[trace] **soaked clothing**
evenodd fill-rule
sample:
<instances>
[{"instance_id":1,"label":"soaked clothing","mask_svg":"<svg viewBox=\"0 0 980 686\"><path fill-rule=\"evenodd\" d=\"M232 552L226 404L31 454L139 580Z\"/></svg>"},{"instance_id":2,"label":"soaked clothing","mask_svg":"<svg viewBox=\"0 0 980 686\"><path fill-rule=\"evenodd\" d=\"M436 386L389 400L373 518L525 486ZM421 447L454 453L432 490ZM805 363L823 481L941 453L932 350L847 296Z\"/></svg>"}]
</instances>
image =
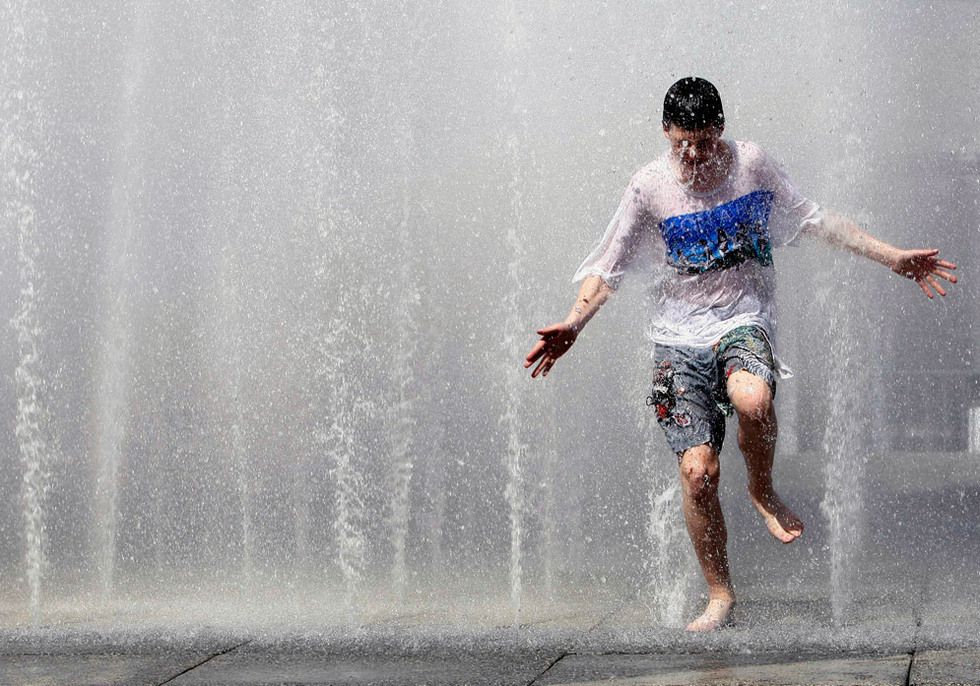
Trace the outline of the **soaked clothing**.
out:
<instances>
[{"instance_id":1,"label":"soaked clothing","mask_svg":"<svg viewBox=\"0 0 980 686\"><path fill-rule=\"evenodd\" d=\"M771 341L775 332L775 275L772 250L791 243L804 227L821 221L820 208L797 191L780 167L755 143L725 140L733 159L727 178L711 191L702 193L683 186L669 151L635 174L599 244L580 266L574 280L597 274L614 289L630 268L648 276L653 305L647 331L654 347L655 379L649 400L673 450L678 453L708 442L720 451L725 436L725 417L733 412L725 389L728 376L742 368L766 381L774 393L776 377L792 375L775 355Z\"/></svg>"},{"instance_id":2,"label":"soaked clothing","mask_svg":"<svg viewBox=\"0 0 980 686\"><path fill-rule=\"evenodd\" d=\"M776 386L775 363L771 345L764 330L756 326L740 326L729 332L716 344L708 348L689 346L656 346L654 354L654 372L653 387L646 401L656 412L658 422L665 434L672 450L679 455L689 448L709 442L720 453L725 435L725 418L734 412L727 394L726 384L728 377L736 371L745 370L765 380L774 395Z\"/></svg>"},{"instance_id":3,"label":"soaked clothing","mask_svg":"<svg viewBox=\"0 0 980 686\"><path fill-rule=\"evenodd\" d=\"M820 208L797 191L780 167L755 143L725 140L734 158L728 177L713 191L697 193L681 184L668 152L635 174L599 244L577 270L574 281L596 274L614 289L629 269L647 274L654 302L648 324L647 335L654 344L709 348L738 326L758 326L772 339L775 324L773 249L790 243L805 225L821 221Z\"/></svg>"}]
</instances>

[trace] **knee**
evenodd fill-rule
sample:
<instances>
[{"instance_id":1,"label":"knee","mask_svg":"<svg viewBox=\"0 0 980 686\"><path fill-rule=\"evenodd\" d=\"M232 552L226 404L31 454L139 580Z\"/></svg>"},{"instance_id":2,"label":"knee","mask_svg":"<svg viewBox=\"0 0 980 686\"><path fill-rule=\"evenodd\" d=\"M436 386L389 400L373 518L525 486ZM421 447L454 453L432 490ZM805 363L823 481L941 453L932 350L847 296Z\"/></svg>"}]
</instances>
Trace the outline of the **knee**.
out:
<instances>
[{"instance_id":1,"label":"knee","mask_svg":"<svg viewBox=\"0 0 980 686\"><path fill-rule=\"evenodd\" d=\"M772 400L766 397L759 395L743 402L741 406L735 405L735 411L738 415L738 422L753 424L768 433L775 433L776 429L776 416L772 408Z\"/></svg>"},{"instance_id":2,"label":"knee","mask_svg":"<svg viewBox=\"0 0 980 686\"><path fill-rule=\"evenodd\" d=\"M703 445L687 450L681 458L680 467L682 482L686 493L695 500L702 500L712 497L717 491L720 472L720 466L717 454L714 449L707 445Z\"/></svg>"},{"instance_id":3,"label":"knee","mask_svg":"<svg viewBox=\"0 0 980 686\"><path fill-rule=\"evenodd\" d=\"M767 430L775 431L775 417L771 392L768 387L763 384L754 384L730 389L729 396L733 406L739 418L740 424L748 423Z\"/></svg>"},{"instance_id":4,"label":"knee","mask_svg":"<svg viewBox=\"0 0 980 686\"><path fill-rule=\"evenodd\" d=\"M768 446L774 446L777 439L778 429L775 415L771 401L768 397L758 397L740 407L735 407L739 418L739 445L745 450L746 440L750 444L761 442Z\"/></svg>"}]
</instances>

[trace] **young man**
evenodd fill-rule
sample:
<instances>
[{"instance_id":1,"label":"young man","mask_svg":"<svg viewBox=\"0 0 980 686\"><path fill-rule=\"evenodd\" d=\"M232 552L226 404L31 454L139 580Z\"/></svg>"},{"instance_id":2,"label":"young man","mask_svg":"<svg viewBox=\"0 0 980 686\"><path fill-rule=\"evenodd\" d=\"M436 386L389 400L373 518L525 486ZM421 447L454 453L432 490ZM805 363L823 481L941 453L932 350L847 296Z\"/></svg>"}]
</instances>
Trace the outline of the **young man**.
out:
<instances>
[{"instance_id":1,"label":"young man","mask_svg":"<svg viewBox=\"0 0 980 686\"><path fill-rule=\"evenodd\" d=\"M786 544L801 536L805 525L774 491L771 475L777 431L773 400L780 365L772 346L775 277L771 251L805 233L880 263L913 280L928 297L946 294L938 278L955 284L954 264L938 258L938 250L902 250L870 236L850 219L820 207L800 194L770 157L754 143L723 139L724 116L720 97L713 84L693 76L674 83L665 96L662 127L670 150L635 174L599 245L579 268L574 280L583 280L577 299L565 320L538 330L540 338L525 359L525 368L536 364L531 376L546 375L617 286L632 258L644 247L653 250L658 301L647 332L655 345L653 391L648 399L679 461L685 519L708 589L709 602L703 613L688 625L688 631L709 631L731 623L735 600L727 560L727 534L718 496L719 459L725 430L725 414L738 413L738 443L746 462L750 498L772 536Z\"/></svg>"}]
</instances>

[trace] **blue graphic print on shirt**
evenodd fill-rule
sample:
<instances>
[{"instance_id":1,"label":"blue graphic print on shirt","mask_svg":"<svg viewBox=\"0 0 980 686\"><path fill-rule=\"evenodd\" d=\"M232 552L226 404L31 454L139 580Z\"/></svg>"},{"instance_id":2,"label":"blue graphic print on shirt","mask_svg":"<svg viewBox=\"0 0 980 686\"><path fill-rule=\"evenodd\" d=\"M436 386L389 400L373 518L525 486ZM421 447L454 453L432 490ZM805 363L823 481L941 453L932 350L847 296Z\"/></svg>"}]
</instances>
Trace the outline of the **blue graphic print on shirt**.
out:
<instances>
[{"instance_id":1,"label":"blue graphic print on shirt","mask_svg":"<svg viewBox=\"0 0 980 686\"><path fill-rule=\"evenodd\" d=\"M660 231L667 248L667 262L679 272L694 274L736 266L750 259L755 259L765 266L772 265L771 241L767 225L772 206L773 192L758 190L706 211L669 217L660 223Z\"/></svg>"}]
</instances>

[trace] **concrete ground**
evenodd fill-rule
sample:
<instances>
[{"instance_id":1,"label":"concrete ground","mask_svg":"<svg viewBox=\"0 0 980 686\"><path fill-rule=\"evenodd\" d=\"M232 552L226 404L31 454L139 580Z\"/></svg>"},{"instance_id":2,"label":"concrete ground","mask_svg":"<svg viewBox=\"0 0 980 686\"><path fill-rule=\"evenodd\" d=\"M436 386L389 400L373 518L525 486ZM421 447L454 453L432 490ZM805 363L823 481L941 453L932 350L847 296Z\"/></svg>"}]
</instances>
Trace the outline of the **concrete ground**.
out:
<instances>
[{"instance_id":1,"label":"concrete ground","mask_svg":"<svg viewBox=\"0 0 980 686\"><path fill-rule=\"evenodd\" d=\"M803 659L783 654L758 655L704 654L671 655L643 654L518 653L513 655L355 656L328 656L308 652L241 646L215 646L210 653L180 651L158 655L109 654L89 655L14 656L4 661L3 684L101 684L152 685L173 684L444 684L598 685L749 684L893 685L898 684L980 684L980 650L958 651L924 651L913 656L811 656Z\"/></svg>"},{"instance_id":2,"label":"concrete ground","mask_svg":"<svg viewBox=\"0 0 980 686\"><path fill-rule=\"evenodd\" d=\"M740 606L739 626L707 636L689 636L680 629L652 628L643 604L632 599L608 598L595 602L536 608L531 621L516 628L507 623L507 606L468 614L456 608L451 616L432 611L411 615L377 615L355 625L324 627L270 623L259 629L199 624L182 626L163 616L163 625L127 618L123 612L112 626L97 618L18 630L0 630L0 684L7 686L47 685L312 684L544 685L575 684L649 685L686 684L818 684L825 685L980 684L980 625L954 604L932 601L917 610L877 612L882 606L875 599L859 604L854 622L841 626L822 620L821 601L751 600Z\"/></svg>"}]
</instances>

